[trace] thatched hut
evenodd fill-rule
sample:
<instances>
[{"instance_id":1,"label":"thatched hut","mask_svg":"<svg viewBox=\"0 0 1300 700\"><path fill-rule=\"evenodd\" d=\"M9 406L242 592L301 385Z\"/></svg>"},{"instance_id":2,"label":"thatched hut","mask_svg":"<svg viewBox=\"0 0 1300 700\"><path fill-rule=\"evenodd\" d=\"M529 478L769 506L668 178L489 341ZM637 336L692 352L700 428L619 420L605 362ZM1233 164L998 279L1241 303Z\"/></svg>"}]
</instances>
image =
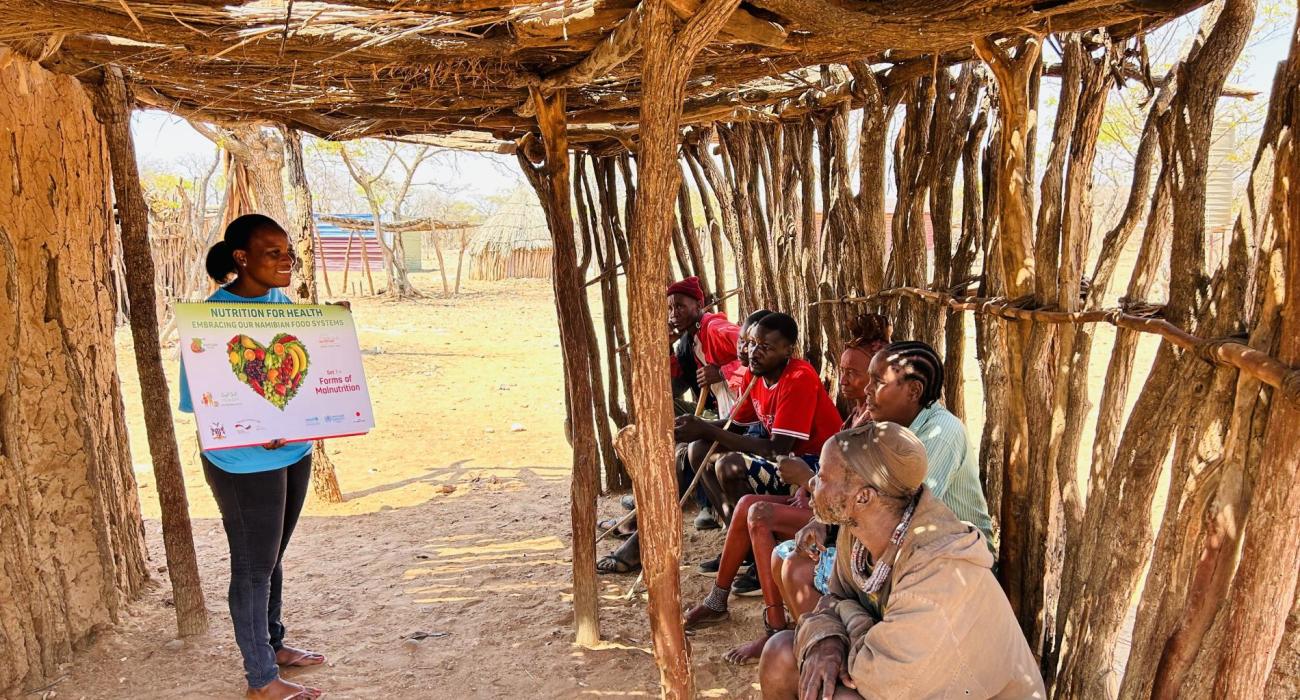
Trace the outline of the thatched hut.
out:
<instances>
[{"instance_id":1,"label":"thatched hut","mask_svg":"<svg viewBox=\"0 0 1300 700\"><path fill-rule=\"evenodd\" d=\"M534 278L550 279L552 275L552 243L545 215L530 193L527 198L517 197L506 203L481 224L471 239L468 249L471 260L470 273L471 279L492 281L505 279Z\"/></svg>"}]
</instances>

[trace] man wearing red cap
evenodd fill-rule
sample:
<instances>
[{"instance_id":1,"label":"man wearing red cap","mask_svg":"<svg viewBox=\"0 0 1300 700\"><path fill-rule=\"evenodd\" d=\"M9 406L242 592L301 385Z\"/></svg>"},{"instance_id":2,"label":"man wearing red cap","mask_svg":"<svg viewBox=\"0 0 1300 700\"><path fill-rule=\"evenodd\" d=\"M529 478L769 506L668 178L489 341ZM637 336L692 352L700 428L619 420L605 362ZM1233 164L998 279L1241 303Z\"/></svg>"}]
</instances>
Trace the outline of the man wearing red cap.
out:
<instances>
[{"instance_id":1,"label":"man wearing red cap","mask_svg":"<svg viewBox=\"0 0 1300 700\"><path fill-rule=\"evenodd\" d=\"M736 400L728 383L744 371L737 357L738 326L727 319L725 314L705 312L705 295L697 277L692 276L668 286L666 293L668 301L670 337L680 338L671 357L674 391L678 395L688 388L697 393L707 387L712 390L720 417L728 416Z\"/></svg>"}]
</instances>

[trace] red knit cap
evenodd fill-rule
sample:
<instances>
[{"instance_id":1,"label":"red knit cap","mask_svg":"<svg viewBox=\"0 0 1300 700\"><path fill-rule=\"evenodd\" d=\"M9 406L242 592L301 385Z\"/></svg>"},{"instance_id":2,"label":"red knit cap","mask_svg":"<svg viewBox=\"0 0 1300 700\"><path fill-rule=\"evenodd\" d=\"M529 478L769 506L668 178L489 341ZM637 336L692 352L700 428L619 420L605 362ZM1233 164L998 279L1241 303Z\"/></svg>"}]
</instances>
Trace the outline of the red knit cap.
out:
<instances>
[{"instance_id":1,"label":"red knit cap","mask_svg":"<svg viewBox=\"0 0 1300 700\"><path fill-rule=\"evenodd\" d=\"M692 297L698 301L703 302L705 296L697 276L691 276L683 280L674 283L667 288L667 295L682 294Z\"/></svg>"}]
</instances>

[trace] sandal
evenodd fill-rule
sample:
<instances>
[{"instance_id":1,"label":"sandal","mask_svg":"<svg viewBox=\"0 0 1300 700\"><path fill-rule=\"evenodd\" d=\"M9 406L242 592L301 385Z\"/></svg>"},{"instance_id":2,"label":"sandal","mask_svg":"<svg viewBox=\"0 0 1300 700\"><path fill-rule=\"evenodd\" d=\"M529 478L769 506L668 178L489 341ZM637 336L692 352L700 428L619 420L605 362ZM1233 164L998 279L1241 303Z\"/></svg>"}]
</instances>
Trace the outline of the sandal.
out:
<instances>
[{"instance_id":1,"label":"sandal","mask_svg":"<svg viewBox=\"0 0 1300 700\"><path fill-rule=\"evenodd\" d=\"M640 563L632 563L621 557L616 552L611 553L601 558L596 564L596 569L598 574L629 574L638 572L641 568Z\"/></svg>"},{"instance_id":2,"label":"sandal","mask_svg":"<svg viewBox=\"0 0 1300 700\"><path fill-rule=\"evenodd\" d=\"M634 519L621 526L619 524L622 518L608 518L597 522L597 537L603 536L607 531L614 530L608 535L620 539L626 539L632 536L635 532ZM632 526L632 529L626 529Z\"/></svg>"}]
</instances>

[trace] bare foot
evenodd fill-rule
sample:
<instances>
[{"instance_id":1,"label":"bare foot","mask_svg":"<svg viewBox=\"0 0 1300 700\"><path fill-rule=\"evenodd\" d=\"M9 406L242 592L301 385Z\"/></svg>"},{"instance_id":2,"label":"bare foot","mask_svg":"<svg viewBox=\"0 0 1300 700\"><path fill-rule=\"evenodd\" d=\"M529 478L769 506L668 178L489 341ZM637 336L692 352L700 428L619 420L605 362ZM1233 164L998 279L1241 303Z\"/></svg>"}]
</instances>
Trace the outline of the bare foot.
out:
<instances>
[{"instance_id":1,"label":"bare foot","mask_svg":"<svg viewBox=\"0 0 1300 700\"><path fill-rule=\"evenodd\" d=\"M294 648L288 646L284 646L276 652L276 661L277 665L288 667L303 667L319 665L325 662L325 657L318 653Z\"/></svg>"},{"instance_id":2,"label":"bare foot","mask_svg":"<svg viewBox=\"0 0 1300 700\"><path fill-rule=\"evenodd\" d=\"M720 622L728 619L729 613L725 611L721 612L716 611L702 604L695 606L688 611L685 616L685 630L692 630L703 626Z\"/></svg>"},{"instance_id":3,"label":"bare foot","mask_svg":"<svg viewBox=\"0 0 1300 700\"><path fill-rule=\"evenodd\" d=\"M304 686L287 681L280 677L268 684L258 689L249 688L244 696L249 700L314 700L321 697L323 693L320 689Z\"/></svg>"},{"instance_id":4,"label":"bare foot","mask_svg":"<svg viewBox=\"0 0 1300 700\"><path fill-rule=\"evenodd\" d=\"M726 662L736 665L747 665L758 661L766 643L772 635L766 634L764 636L736 647L725 653L723 657Z\"/></svg>"}]
</instances>

